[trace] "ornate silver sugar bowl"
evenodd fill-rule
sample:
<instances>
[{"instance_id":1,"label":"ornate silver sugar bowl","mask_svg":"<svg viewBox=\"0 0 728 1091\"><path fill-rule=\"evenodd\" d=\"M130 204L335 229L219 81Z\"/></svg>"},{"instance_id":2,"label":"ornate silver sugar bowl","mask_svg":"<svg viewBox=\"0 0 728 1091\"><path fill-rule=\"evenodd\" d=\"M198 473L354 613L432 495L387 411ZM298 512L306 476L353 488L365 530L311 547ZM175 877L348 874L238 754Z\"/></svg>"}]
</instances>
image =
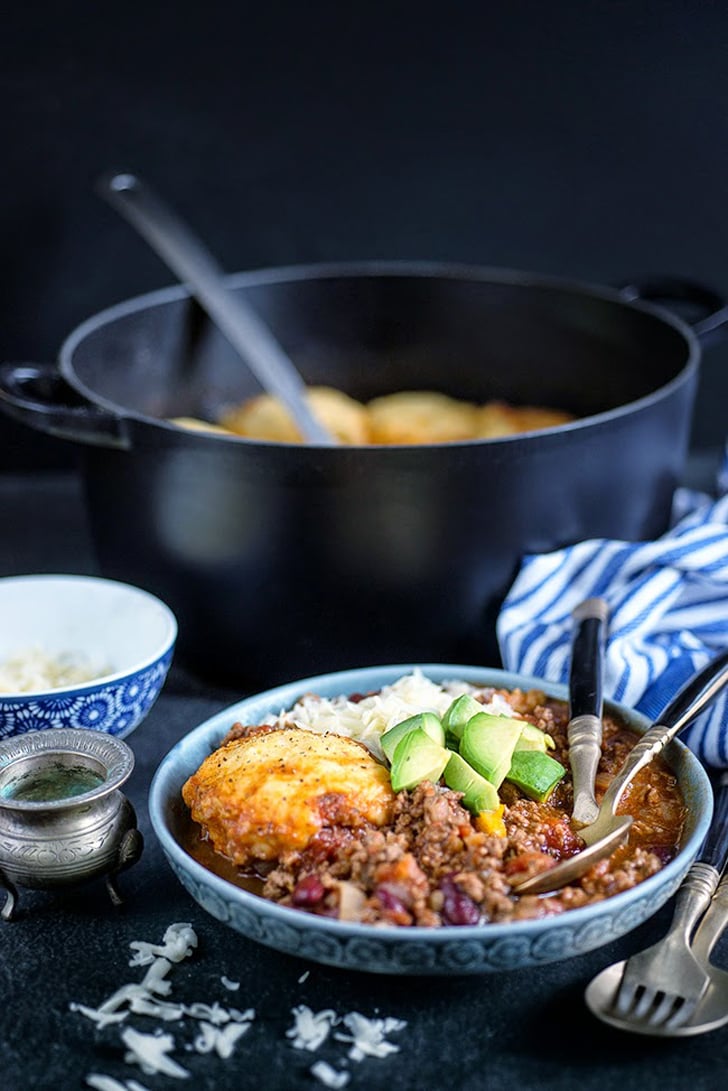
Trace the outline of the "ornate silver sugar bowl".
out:
<instances>
[{"instance_id":1,"label":"ornate silver sugar bowl","mask_svg":"<svg viewBox=\"0 0 728 1091\"><path fill-rule=\"evenodd\" d=\"M116 883L118 873L138 861L143 845L133 808L119 789L132 772L135 756L127 744L115 737L90 730L60 728L26 733L0 742L0 885L8 894L0 916L11 921L17 904L18 888L52 889L104 876L111 900L117 905L122 901Z\"/></svg>"}]
</instances>

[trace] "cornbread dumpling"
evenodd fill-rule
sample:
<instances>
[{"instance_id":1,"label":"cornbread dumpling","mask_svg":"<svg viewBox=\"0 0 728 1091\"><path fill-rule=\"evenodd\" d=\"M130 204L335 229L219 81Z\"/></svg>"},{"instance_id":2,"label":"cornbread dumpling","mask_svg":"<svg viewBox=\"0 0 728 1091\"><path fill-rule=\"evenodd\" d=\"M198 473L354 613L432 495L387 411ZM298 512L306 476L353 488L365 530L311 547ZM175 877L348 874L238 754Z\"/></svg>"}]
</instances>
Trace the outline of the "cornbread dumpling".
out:
<instances>
[{"instance_id":1,"label":"cornbread dumpling","mask_svg":"<svg viewBox=\"0 0 728 1091\"><path fill-rule=\"evenodd\" d=\"M371 441L376 444L427 444L472 439L476 432L479 411L475 405L432 391L402 391L394 394L381 396L370 401L367 406L370 425Z\"/></svg>"},{"instance_id":2,"label":"cornbread dumpling","mask_svg":"<svg viewBox=\"0 0 728 1091\"><path fill-rule=\"evenodd\" d=\"M562 425L574 419L572 415L560 410L529 406L512 406L502 401L494 400L485 404L477 413L476 434L477 438L493 438Z\"/></svg>"},{"instance_id":3,"label":"cornbread dumpling","mask_svg":"<svg viewBox=\"0 0 728 1091\"><path fill-rule=\"evenodd\" d=\"M220 416L220 424L228 430L250 438L280 442L302 442L302 436L289 412L278 399L268 394L261 394L227 410ZM342 392L329 387L315 386L307 388L306 397L314 416L335 436L343 443L353 445L369 443L369 428L367 414L363 405Z\"/></svg>"},{"instance_id":4,"label":"cornbread dumpling","mask_svg":"<svg viewBox=\"0 0 728 1091\"><path fill-rule=\"evenodd\" d=\"M192 815L216 850L241 867L257 861L273 861L290 851L304 849L321 829L329 825L353 828L385 826L391 819L395 799L388 770L374 758L364 745L344 736L318 733L291 726L235 739L213 752L183 786L182 795Z\"/></svg>"}]
</instances>

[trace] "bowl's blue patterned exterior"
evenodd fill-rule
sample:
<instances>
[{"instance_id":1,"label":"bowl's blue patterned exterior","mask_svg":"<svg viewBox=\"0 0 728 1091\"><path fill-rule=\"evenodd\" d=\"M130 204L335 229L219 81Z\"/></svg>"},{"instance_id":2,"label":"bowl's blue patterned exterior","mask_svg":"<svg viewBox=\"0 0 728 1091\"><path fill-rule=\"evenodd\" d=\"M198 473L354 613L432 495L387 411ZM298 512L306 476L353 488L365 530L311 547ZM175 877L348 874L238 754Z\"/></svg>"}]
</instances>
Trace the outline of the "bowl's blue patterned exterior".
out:
<instances>
[{"instance_id":1,"label":"bowl's blue patterned exterior","mask_svg":"<svg viewBox=\"0 0 728 1091\"><path fill-rule=\"evenodd\" d=\"M0 739L33 731L57 728L83 728L102 732L118 737L123 737L131 733L145 717L158 697L164 683L173 656L173 645L151 664L105 683L101 680L54 692L6 697L0 697Z\"/></svg>"},{"instance_id":2,"label":"bowl's blue patterned exterior","mask_svg":"<svg viewBox=\"0 0 728 1091\"><path fill-rule=\"evenodd\" d=\"M151 822L175 875L204 910L235 930L270 947L314 961L369 972L415 975L452 975L496 972L569 958L613 941L652 915L674 893L699 850L712 816L713 796L710 782L698 759L680 743L672 743L665 755L677 776L690 810L683 845L680 854L658 873L635 888L601 902L545 919L481 926L449 927L439 929L375 927L327 919L271 903L231 884L203 868L183 848L180 836L186 812L180 794L182 785L236 719L256 723L262 716L291 706L300 695L308 691L328 695L375 690L413 669L411 664L333 673L287 685L241 702L216 715L180 741L161 763L152 783L149 799ZM458 678L485 685L542 689L554 696L566 699L565 687L505 672L464 665L421 665L422 671L435 681ZM612 706L640 731L648 726L644 717L617 706Z\"/></svg>"}]
</instances>

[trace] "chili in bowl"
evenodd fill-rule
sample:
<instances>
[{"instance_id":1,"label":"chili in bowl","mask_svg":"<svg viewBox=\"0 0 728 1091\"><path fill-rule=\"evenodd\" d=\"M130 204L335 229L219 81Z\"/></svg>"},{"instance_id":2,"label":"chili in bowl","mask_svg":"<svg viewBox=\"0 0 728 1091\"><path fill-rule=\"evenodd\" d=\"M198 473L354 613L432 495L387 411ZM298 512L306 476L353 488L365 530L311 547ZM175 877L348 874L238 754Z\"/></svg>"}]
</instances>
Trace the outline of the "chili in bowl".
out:
<instances>
[{"instance_id":1,"label":"chili in bowl","mask_svg":"<svg viewBox=\"0 0 728 1091\"><path fill-rule=\"evenodd\" d=\"M545 896L517 895L512 887L520 879L580 850L581 843L570 819L572 796L566 735L567 699L565 687L497 670L442 664L369 668L303 680L239 702L192 731L164 758L150 788L151 821L174 872L203 908L238 931L269 946L321 962L371 971L414 974L481 973L570 957L616 939L655 912L675 890L698 851L712 813L712 792L706 772L687 748L676 742L639 774L621 806L634 816L629 842L572 885ZM601 794L647 724L643 716L607 703L597 789Z\"/></svg>"}]
</instances>

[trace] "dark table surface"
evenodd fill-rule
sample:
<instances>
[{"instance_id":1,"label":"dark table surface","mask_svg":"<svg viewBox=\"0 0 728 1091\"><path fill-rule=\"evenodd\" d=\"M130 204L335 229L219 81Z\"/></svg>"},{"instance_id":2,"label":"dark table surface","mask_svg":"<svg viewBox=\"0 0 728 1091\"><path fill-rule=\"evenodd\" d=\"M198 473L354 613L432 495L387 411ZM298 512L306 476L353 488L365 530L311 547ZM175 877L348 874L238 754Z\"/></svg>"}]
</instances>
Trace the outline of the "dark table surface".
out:
<instances>
[{"instance_id":1,"label":"dark table surface","mask_svg":"<svg viewBox=\"0 0 728 1091\"><path fill-rule=\"evenodd\" d=\"M119 879L126 901L121 908L112 907L102 881L62 893L22 891L18 917L0 927L0 1088L4 1091L83 1088L88 1073L102 1073L153 1091L187 1085L200 1091L251 1088L278 1089L323 1087L310 1073L311 1064L322 1058L341 1069L347 1047L330 1039L316 1054L294 1049L285 1033L292 1023L291 1009L298 1005L407 1020L407 1028L389 1036L401 1049L386 1058L347 1063L351 1088L485 1089L542 1088L586 1089L717 1088L724 1080L728 1057L728 1027L699 1037L663 1040L627 1035L597 1023L582 1003L585 985L601 968L657 940L670 921L671 905L621 940L570 961L482 977L396 978L342 971L282 955L246 939L204 913L174 878L150 829L146 801L150 779L161 758L183 734L244 694L212 688L174 666L156 706L128 741L136 756L136 767L126 790L136 809L146 845L141 861ZM117 1028L96 1031L94 1024L69 1006L74 1002L96 1007L122 984L139 981L144 971L129 966L132 940L159 942L172 922L190 922L199 938L197 950L170 973L173 1000L255 1008L256 1017L230 1058L184 1050L195 1034L186 1021L162 1026L176 1037L175 1055L192 1074L188 1081L144 1073L125 1062ZM0 576L32 572L96 572L80 487L74 474L0 475ZM158 1028L158 1021L131 1017L141 1031ZM230 993L220 979L240 981L240 990Z\"/></svg>"}]
</instances>

